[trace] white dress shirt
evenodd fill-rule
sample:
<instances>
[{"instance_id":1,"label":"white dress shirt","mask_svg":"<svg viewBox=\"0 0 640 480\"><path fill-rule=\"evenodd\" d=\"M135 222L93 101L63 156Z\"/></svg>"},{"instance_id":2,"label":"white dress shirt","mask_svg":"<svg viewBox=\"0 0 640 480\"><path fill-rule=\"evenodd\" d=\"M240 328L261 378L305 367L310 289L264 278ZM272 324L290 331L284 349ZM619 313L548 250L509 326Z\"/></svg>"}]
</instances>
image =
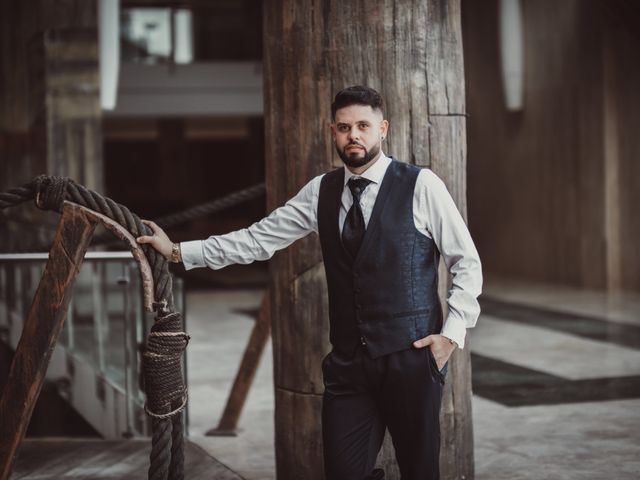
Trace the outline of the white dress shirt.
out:
<instances>
[{"instance_id":1,"label":"white dress shirt","mask_svg":"<svg viewBox=\"0 0 640 480\"><path fill-rule=\"evenodd\" d=\"M475 326L480 310L477 298L481 292L482 276L480 259L467 227L445 185L430 169L423 168L419 173L414 190L413 205L413 216L416 229L421 233L433 239L453 280L447 296L448 312L440 334L455 341L460 349L464 347L466 329ZM278 250L313 232L318 233L317 208L322 174L309 181L295 196L261 220L248 227L222 235L212 236L207 239L181 243L182 260L186 269L206 266L213 269L219 269L232 264L247 264L257 260L268 260ZM360 203L366 227L369 220L381 183L391 159L383 154L360 176L371 180L361 195ZM345 166L344 186L338 220L340 232L353 200L347 182L354 174Z\"/></svg>"}]
</instances>

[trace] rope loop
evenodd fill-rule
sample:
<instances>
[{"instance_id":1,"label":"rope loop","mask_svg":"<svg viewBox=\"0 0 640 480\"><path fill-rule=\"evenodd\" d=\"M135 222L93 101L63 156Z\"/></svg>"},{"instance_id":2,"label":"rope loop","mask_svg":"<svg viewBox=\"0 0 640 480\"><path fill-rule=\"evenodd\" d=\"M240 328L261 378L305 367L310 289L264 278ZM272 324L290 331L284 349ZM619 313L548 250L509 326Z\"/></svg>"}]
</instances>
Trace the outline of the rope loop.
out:
<instances>
[{"instance_id":1,"label":"rope loop","mask_svg":"<svg viewBox=\"0 0 640 480\"><path fill-rule=\"evenodd\" d=\"M156 413L150 410L147 403L145 403L144 408L145 412L150 416L159 419L166 419L172 417L183 410L187 406L188 396L185 389L185 394L182 402L178 407L171 411L163 414Z\"/></svg>"}]
</instances>

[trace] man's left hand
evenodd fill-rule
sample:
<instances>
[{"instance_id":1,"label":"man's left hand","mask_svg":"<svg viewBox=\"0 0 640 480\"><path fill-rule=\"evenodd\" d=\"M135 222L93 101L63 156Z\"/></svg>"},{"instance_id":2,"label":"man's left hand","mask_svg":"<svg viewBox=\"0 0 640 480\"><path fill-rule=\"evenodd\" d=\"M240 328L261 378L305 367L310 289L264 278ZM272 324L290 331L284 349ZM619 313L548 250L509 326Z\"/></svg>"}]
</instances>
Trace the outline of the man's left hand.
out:
<instances>
[{"instance_id":1,"label":"man's left hand","mask_svg":"<svg viewBox=\"0 0 640 480\"><path fill-rule=\"evenodd\" d=\"M457 346L455 342L452 344L448 338L438 334L433 334L413 342L413 346L417 348L423 348L425 347L430 348L436 362L438 369L441 370L444 366Z\"/></svg>"}]
</instances>

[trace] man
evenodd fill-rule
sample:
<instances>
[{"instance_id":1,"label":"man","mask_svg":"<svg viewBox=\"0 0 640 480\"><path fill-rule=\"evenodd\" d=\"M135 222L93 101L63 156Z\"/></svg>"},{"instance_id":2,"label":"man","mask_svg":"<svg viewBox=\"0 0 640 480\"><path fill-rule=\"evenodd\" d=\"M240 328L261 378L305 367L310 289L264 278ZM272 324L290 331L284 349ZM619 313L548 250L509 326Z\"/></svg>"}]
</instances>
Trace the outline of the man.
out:
<instances>
[{"instance_id":1,"label":"man","mask_svg":"<svg viewBox=\"0 0 640 480\"><path fill-rule=\"evenodd\" d=\"M480 311L477 300L482 282L480 260L467 228L444 184L432 171L390 159L380 149L390 127L383 114L382 97L372 88L356 86L339 91L332 105L332 133L336 149L345 166L314 178L283 206L250 227L202 241L174 244L156 224L146 221L155 234L138 238L139 243L151 243L160 253L191 268L206 266L216 269L232 264L269 259L275 252L314 231L320 236L329 294L331 352L322 361L325 390L323 397L322 424L326 475L329 480L383 479L383 472L373 468L387 427L391 435L403 480L439 479L439 412L448 359L456 347L463 348L466 328L474 326ZM444 322L437 291L440 254L453 278L447 301L448 313Z\"/></svg>"}]
</instances>

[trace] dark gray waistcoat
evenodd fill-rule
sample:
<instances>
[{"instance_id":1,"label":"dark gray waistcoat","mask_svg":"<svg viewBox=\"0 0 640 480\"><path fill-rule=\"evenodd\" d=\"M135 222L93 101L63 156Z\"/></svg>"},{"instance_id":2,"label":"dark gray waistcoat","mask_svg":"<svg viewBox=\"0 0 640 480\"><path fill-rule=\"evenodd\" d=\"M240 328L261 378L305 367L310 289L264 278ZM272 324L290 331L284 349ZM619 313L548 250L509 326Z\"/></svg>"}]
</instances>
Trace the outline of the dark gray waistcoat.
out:
<instances>
[{"instance_id":1,"label":"dark gray waistcoat","mask_svg":"<svg viewBox=\"0 0 640 480\"><path fill-rule=\"evenodd\" d=\"M412 342L427 335L440 332L442 325L442 311L437 292L439 252L433 240L418 231L413 222L413 193L420 167L392 160L382 181L359 253L354 260L342 245L338 221L341 197L344 186L344 168L336 169L324 175L321 182L318 204L318 226L328 287L330 320L330 340L335 351L351 356L359 344L365 343L373 358L412 347Z\"/></svg>"}]
</instances>

